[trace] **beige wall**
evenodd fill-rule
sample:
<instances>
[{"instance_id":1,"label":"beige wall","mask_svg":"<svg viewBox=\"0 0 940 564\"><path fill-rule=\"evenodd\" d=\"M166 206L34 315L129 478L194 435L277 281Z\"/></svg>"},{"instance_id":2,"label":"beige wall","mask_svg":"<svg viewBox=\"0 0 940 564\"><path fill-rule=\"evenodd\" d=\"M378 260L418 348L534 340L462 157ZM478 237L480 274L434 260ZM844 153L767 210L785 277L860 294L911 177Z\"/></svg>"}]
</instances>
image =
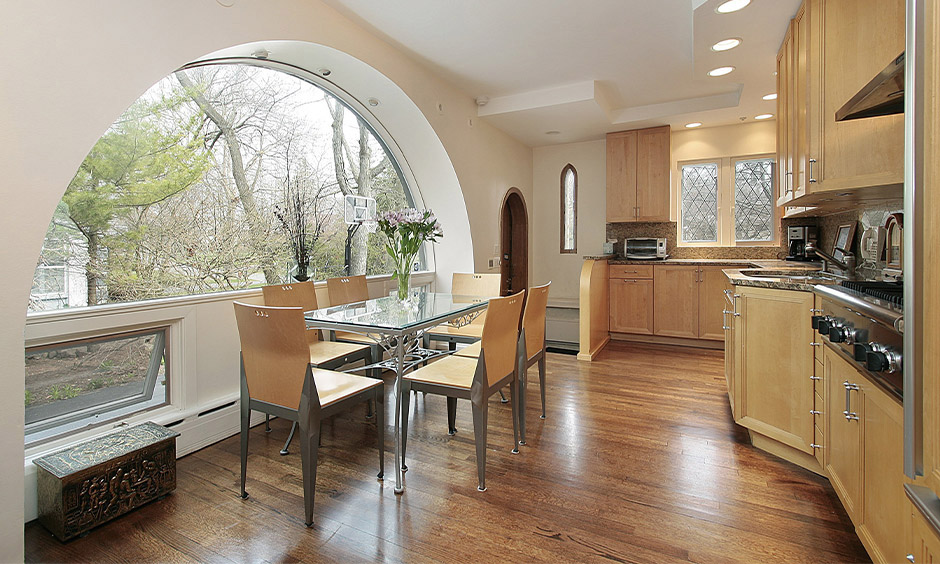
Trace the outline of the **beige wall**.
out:
<instances>
[{"instance_id":1,"label":"beige wall","mask_svg":"<svg viewBox=\"0 0 940 564\"><path fill-rule=\"evenodd\" d=\"M743 156L776 152L776 120L767 121L700 129L687 129L680 131L673 131L671 135L671 177L672 202L671 221L677 221L679 207L678 192L678 162L701 159Z\"/></svg>"},{"instance_id":2,"label":"beige wall","mask_svg":"<svg viewBox=\"0 0 940 564\"><path fill-rule=\"evenodd\" d=\"M414 103L438 137L451 163L421 163L422 154L404 152L415 168L429 170L421 184L424 194L434 190L434 174L457 176L465 203L473 241L473 265L481 271L497 240L498 207L509 186L517 186L531 203L532 150L474 118L476 106L470 99L397 50L362 30L317 0L236 1L230 9L210 0L131 2L116 0L77 1L4 3L0 15L5 21L0 47L6 55L0 101L0 167L4 172L0 186L5 215L0 227L2 261L0 307L6 321L0 325L0 357L3 367L0 389L0 450L8 455L0 459L0 508L0 562L15 562L23 559L22 528L24 499L23 478L23 352L26 303L37 258L51 213L88 150L116 117L152 84L184 63L226 47L262 40L297 40L327 45L367 63L392 80Z\"/></svg>"}]
</instances>

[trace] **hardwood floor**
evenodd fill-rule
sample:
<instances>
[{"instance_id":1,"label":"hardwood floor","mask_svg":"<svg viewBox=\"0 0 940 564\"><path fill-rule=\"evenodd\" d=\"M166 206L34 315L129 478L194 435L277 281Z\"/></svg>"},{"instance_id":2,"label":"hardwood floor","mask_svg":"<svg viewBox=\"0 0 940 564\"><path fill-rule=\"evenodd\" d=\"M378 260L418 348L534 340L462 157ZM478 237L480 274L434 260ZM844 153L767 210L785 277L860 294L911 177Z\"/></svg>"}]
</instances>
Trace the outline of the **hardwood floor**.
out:
<instances>
[{"instance_id":1,"label":"hardwood floor","mask_svg":"<svg viewBox=\"0 0 940 564\"><path fill-rule=\"evenodd\" d=\"M548 354L547 420L539 420L538 382L534 368L530 371L527 444L518 455L511 454L511 419L508 405L490 404L487 492L476 492L476 468L469 402L458 402L457 436L448 437L445 398L419 395L413 406L404 495L394 496L390 452L386 460L388 480L378 482L374 424L364 418L364 408L324 424L313 529L304 528L298 447L287 457L277 454L290 427L286 421L272 421L273 433L265 434L262 425L251 430L246 501L238 498L239 445L237 435L179 460L177 492L64 545L33 521L24 528L27 562L78 561L241 562L382 561L427 562L860 562L869 560L833 490L823 478L750 447L746 433L732 422L723 377L723 352L614 342L592 363L578 362L573 355Z\"/></svg>"}]
</instances>

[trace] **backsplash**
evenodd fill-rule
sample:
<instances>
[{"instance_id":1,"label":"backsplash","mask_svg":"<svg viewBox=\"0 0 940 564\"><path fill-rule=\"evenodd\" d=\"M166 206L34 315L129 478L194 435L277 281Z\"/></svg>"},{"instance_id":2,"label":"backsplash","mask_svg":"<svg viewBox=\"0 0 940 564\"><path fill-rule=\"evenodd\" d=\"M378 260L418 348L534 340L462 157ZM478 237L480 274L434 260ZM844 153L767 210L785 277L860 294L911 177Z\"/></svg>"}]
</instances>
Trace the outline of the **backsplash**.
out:
<instances>
[{"instance_id":1,"label":"backsplash","mask_svg":"<svg viewBox=\"0 0 940 564\"><path fill-rule=\"evenodd\" d=\"M606 240L616 239L615 252L620 257L623 253L623 242L626 238L637 237L667 238L667 252L671 258L684 259L706 258L711 259L765 259L784 258L787 254L786 230L790 226L817 226L820 247L828 251L832 250L838 226L854 220L858 222L855 237L853 241L853 252L857 253L859 241L864 229L871 226L884 226L885 222L890 214L902 210L904 201L899 199L861 206L855 210L827 216L783 219L781 223L780 245L769 247L752 246L728 247L677 247L677 222L664 222L608 223L606 227ZM884 265L876 265L880 269Z\"/></svg>"}]
</instances>

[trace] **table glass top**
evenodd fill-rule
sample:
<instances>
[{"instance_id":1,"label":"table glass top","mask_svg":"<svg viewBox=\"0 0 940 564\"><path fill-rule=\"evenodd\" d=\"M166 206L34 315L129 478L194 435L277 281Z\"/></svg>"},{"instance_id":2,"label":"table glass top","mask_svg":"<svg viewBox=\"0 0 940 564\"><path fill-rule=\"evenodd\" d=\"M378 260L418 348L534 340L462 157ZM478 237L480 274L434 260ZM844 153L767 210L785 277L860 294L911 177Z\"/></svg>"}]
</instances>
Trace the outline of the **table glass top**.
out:
<instances>
[{"instance_id":1,"label":"table glass top","mask_svg":"<svg viewBox=\"0 0 940 564\"><path fill-rule=\"evenodd\" d=\"M312 323L330 323L396 330L403 330L433 322L443 322L485 308L489 298L477 296L467 296L444 293L416 292L407 302L401 302L395 297L390 296L310 311L305 313L305 319Z\"/></svg>"}]
</instances>

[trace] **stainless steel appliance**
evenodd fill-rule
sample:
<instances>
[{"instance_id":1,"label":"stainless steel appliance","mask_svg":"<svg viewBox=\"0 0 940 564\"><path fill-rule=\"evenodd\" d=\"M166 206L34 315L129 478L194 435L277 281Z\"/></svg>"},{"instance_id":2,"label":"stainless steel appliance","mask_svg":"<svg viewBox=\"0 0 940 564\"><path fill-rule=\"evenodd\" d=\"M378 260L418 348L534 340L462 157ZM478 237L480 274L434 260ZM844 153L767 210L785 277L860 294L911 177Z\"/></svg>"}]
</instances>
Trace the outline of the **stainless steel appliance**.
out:
<instances>
[{"instance_id":1,"label":"stainless steel appliance","mask_svg":"<svg viewBox=\"0 0 940 564\"><path fill-rule=\"evenodd\" d=\"M624 256L628 259L648 260L663 259L668 258L667 249L667 238L629 238L625 240L624 249Z\"/></svg>"},{"instance_id":2,"label":"stainless steel appliance","mask_svg":"<svg viewBox=\"0 0 940 564\"><path fill-rule=\"evenodd\" d=\"M822 298L822 307L812 319L813 328L818 330L823 343L839 353L859 370L868 374L873 380L890 393L902 400L904 391L903 372L904 325L903 304L903 284L891 281L844 281L839 285L817 285L813 291Z\"/></svg>"},{"instance_id":3,"label":"stainless steel appliance","mask_svg":"<svg viewBox=\"0 0 940 564\"><path fill-rule=\"evenodd\" d=\"M806 247L808 243L816 244L817 240L817 228L814 226L790 226L787 230L788 252L786 260L793 261L808 261L817 259L814 254L806 252Z\"/></svg>"}]
</instances>

